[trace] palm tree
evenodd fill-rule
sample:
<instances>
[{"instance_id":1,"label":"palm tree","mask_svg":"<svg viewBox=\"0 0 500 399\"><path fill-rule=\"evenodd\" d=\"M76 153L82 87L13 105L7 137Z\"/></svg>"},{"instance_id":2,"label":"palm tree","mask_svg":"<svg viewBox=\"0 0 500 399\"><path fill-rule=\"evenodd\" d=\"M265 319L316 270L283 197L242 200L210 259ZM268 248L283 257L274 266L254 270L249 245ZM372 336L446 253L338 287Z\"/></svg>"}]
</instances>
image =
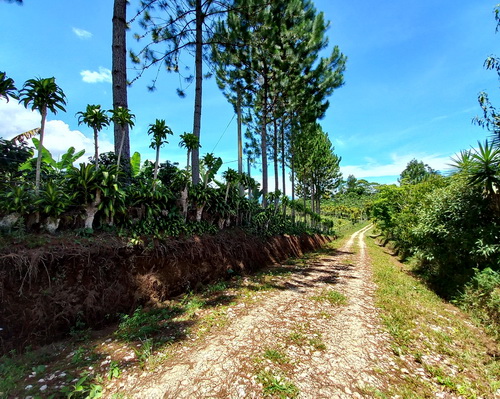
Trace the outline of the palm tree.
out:
<instances>
[{"instance_id":1,"label":"palm tree","mask_svg":"<svg viewBox=\"0 0 500 399\"><path fill-rule=\"evenodd\" d=\"M54 76L50 78L39 78L27 80L19 94L20 98L19 102L24 104L26 108L30 105L32 110L38 110L41 116L40 139L38 149L38 154L36 168L35 187L35 191L38 195L40 183L40 175L45 124L48 110L55 114L60 110L65 112L66 97L62 89L56 84Z\"/></svg>"},{"instance_id":2,"label":"palm tree","mask_svg":"<svg viewBox=\"0 0 500 399\"><path fill-rule=\"evenodd\" d=\"M190 160L192 151L201 147L199 143L199 138L195 135L193 133L189 133L185 132L185 133L180 135L181 140L179 144L180 147L188 149L187 150L187 163L186 170L188 170L189 172L190 166Z\"/></svg>"},{"instance_id":3,"label":"palm tree","mask_svg":"<svg viewBox=\"0 0 500 399\"><path fill-rule=\"evenodd\" d=\"M160 149L161 146L168 143L167 139L167 135L173 135L173 132L170 127L166 125L165 120L161 119L156 119L155 124L149 124L148 134L152 134L153 138L150 147L156 150L156 158L154 170L154 174L153 181L156 182L158 170Z\"/></svg>"},{"instance_id":4,"label":"palm tree","mask_svg":"<svg viewBox=\"0 0 500 399\"><path fill-rule=\"evenodd\" d=\"M6 98L7 102L9 101L9 97L16 99L18 99L18 97L16 93L17 89L12 78L7 77L5 72L0 72L0 98Z\"/></svg>"},{"instance_id":5,"label":"palm tree","mask_svg":"<svg viewBox=\"0 0 500 399\"><path fill-rule=\"evenodd\" d=\"M134 123L135 115L130 113L130 109L120 106L116 108L108 111L112 114L111 119L115 124L119 125L122 130L121 138L121 142L118 151L117 165L119 170L123 147L126 136L126 131L128 127L133 127Z\"/></svg>"},{"instance_id":6,"label":"palm tree","mask_svg":"<svg viewBox=\"0 0 500 399\"><path fill-rule=\"evenodd\" d=\"M99 154L98 151L98 134L104 127L109 126L110 120L108 116L104 110L102 110L100 105L92 105L88 104L85 112L81 111L77 113L78 117L78 125L85 123L87 126L92 128L94 133L94 141L95 151L94 156L96 170L99 168L98 161Z\"/></svg>"},{"instance_id":7,"label":"palm tree","mask_svg":"<svg viewBox=\"0 0 500 399\"><path fill-rule=\"evenodd\" d=\"M236 170L229 168L228 170L223 173L223 177L226 181L226 191L224 200L227 202L228 197L231 185L239 181L240 176Z\"/></svg>"}]
</instances>

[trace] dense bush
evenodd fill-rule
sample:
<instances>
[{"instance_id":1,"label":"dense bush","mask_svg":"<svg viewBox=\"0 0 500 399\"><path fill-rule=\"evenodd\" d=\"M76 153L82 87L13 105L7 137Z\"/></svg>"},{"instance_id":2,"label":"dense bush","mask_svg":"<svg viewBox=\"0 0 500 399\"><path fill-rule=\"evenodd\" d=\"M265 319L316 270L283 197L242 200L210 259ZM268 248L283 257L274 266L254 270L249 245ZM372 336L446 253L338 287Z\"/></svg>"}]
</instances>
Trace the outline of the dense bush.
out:
<instances>
[{"instance_id":1,"label":"dense bush","mask_svg":"<svg viewBox=\"0 0 500 399\"><path fill-rule=\"evenodd\" d=\"M455 176L448 187L436 189L429 195L430 201L428 206L422 207L417 215L418 222L413 229L413 244L415 253L421 261L421 269L430 281L445 294L452 294L455 287L461 287L472 277L473 269L489 267L498 268L500 253L498 245L500 237L500 219L492 213L488 199L482 195L480 188L472 187L460 176Z\"/></svg>"},{"instance_id":2,"label":"dense bush","mask_svg":"<svg viewBox=\"0 0 500 399\"><path fill-rule=\"evenodd\" d=\"M500 272L492 270L490 267L483 270L476 269L473 277L465 286L463 293L457 297L455 301L458 305L471 313L486 326L498 338L500 338Z\"/></svg>"}]
</instances>

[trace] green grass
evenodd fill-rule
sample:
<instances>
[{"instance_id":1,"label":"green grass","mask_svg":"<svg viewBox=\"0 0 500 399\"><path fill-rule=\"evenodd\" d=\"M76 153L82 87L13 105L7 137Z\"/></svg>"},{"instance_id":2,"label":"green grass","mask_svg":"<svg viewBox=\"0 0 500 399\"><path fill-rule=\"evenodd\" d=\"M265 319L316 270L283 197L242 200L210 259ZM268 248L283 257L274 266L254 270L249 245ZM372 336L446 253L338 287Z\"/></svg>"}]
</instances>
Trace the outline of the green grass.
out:
<instances>
[{"instance_id":1,"label":"green grass","mask_svg":"<svg viewBox=\"0 0 500 399\"><path fill-rule=\"evenodd\" d=\"M420 398L435 397L436 393L444 391L453 398L459 395L464 398L495 397L496 390L500 388L500 361L498 357L488 355L487 345L491 345L491 338L474 328L466 317L457 309L446 303L420 281L407 272L401 270L402 266L394 258L387 254L371 239L367 238L368 249L372 262L375 282L378 286L376 297L376 304L381 310L381 317L385 328L391 336L391 344L398 367L410 367L407 365L424 369L429 381L423 381L420 376L411 373L392 382L384 392L379 392L377 397L392 397L396 395L405 398Z\"/></svg>"},{"instance_id":2,"label":"green grass","mask_svg":"<svg viewBox=\"0 0 500 399\"><path fill-rule=\"evenodd\" d=\"M183 310L179 307L154 308L148 311L144 310L139 306L132 315L121 315L121 322L114 334L118 338L128 342L135 341L141 339L146 339L160 332L164 325Z\"/></svg>"},{"instance_id":3,"label":"green grass","mask_svg":"<svg viewBox=\"0 0 500 399\"><path fill-rule=\"evenodd\" d=\"M272 362L280 365L287 364L291 361L290 360L287 355L280 350L269 348L271 349L266 349L263 354L263 358L270 360Z\"/></svg>"},{"instance_id":4,"label":"green grass","mask_svg":"<svg viewBox=\"0 0 500 399\"><path fill-rule=\"evenodd\" d=\"M257 375L257 379L261 384L263 388L263 392L266 397L270 397L283 399L290 398L295 398L298 396L299 392L298 388L284 376L265 370L261 370Z\"/></svg>"},{"instance_id":5,"label":"green grass","mask_svg":"<svg viewBox=\"0 0 500 399\"><path fill-rule=\"evenodd\" d=\"M348 303L347 297L343 294L335 290L331 289L329 290L324 290L319 294L310 298L313 300L323 302L328 302L333 305L336 306L344 305Z\"/></svg>"}]
</instances>

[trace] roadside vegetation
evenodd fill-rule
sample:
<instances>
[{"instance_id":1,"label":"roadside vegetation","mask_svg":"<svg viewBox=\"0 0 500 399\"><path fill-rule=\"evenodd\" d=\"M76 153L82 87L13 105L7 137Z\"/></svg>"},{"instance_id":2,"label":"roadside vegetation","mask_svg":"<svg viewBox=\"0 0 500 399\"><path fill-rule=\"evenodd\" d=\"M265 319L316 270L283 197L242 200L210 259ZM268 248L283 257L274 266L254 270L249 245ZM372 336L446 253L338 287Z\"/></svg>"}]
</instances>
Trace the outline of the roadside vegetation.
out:
<instances>
[{"instance_id":1,"label":"roadside vegetation","mask_svg":"<svg viewBox=\"0 0 500 399\"><path fill-rule=\"evenodd\" d=\"M500 348L497 341L473 324L468 316L444 300L434 292L419 278L413 275L407 265L396 260L391 252L383 248L381 238L367 238L369 252L374 272L374 279L378 286L376 297L376 305L381 308L382 327L390 334L390 344L395 359L391 372L384 371L384 375L389 377L389 383L384 391L379 390L367 391L372 396L378 398L390 398L396 395L407 398L448 397L478 398L495 397L500 391Z\"/></svg>"}]
</instances>

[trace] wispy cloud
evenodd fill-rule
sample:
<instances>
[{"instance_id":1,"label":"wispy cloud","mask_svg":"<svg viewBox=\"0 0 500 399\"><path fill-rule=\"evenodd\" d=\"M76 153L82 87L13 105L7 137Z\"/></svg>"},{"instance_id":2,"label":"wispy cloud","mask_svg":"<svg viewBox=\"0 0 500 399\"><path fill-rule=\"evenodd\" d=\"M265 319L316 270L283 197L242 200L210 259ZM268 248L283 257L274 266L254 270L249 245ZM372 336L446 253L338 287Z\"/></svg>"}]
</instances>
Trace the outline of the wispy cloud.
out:
<instances>
[{"instance_id":1,"label":"wispy cloud","mask_svg":"<svg viewBox=\"0 0 500 399\"><path fill-rule=\"evenodd\" d=\"M108 69L100 66L98 71L96 71L84 70L80 72L81 77L82 75L82 80L87 83L95 83L106 82L111 83L112 81L111 71Z\"/></svg>"},{"instance_id":2,"label":"wispy cloud","mask_svg":"<svg viewBox=\"0 0 500 399\"><path fill-rule=\"evenodd\" d=\"M72 29L75 35L81 39L89 39L94 35L90 32L79 28L74 27Z\"/></svg>"}]
</instances>

